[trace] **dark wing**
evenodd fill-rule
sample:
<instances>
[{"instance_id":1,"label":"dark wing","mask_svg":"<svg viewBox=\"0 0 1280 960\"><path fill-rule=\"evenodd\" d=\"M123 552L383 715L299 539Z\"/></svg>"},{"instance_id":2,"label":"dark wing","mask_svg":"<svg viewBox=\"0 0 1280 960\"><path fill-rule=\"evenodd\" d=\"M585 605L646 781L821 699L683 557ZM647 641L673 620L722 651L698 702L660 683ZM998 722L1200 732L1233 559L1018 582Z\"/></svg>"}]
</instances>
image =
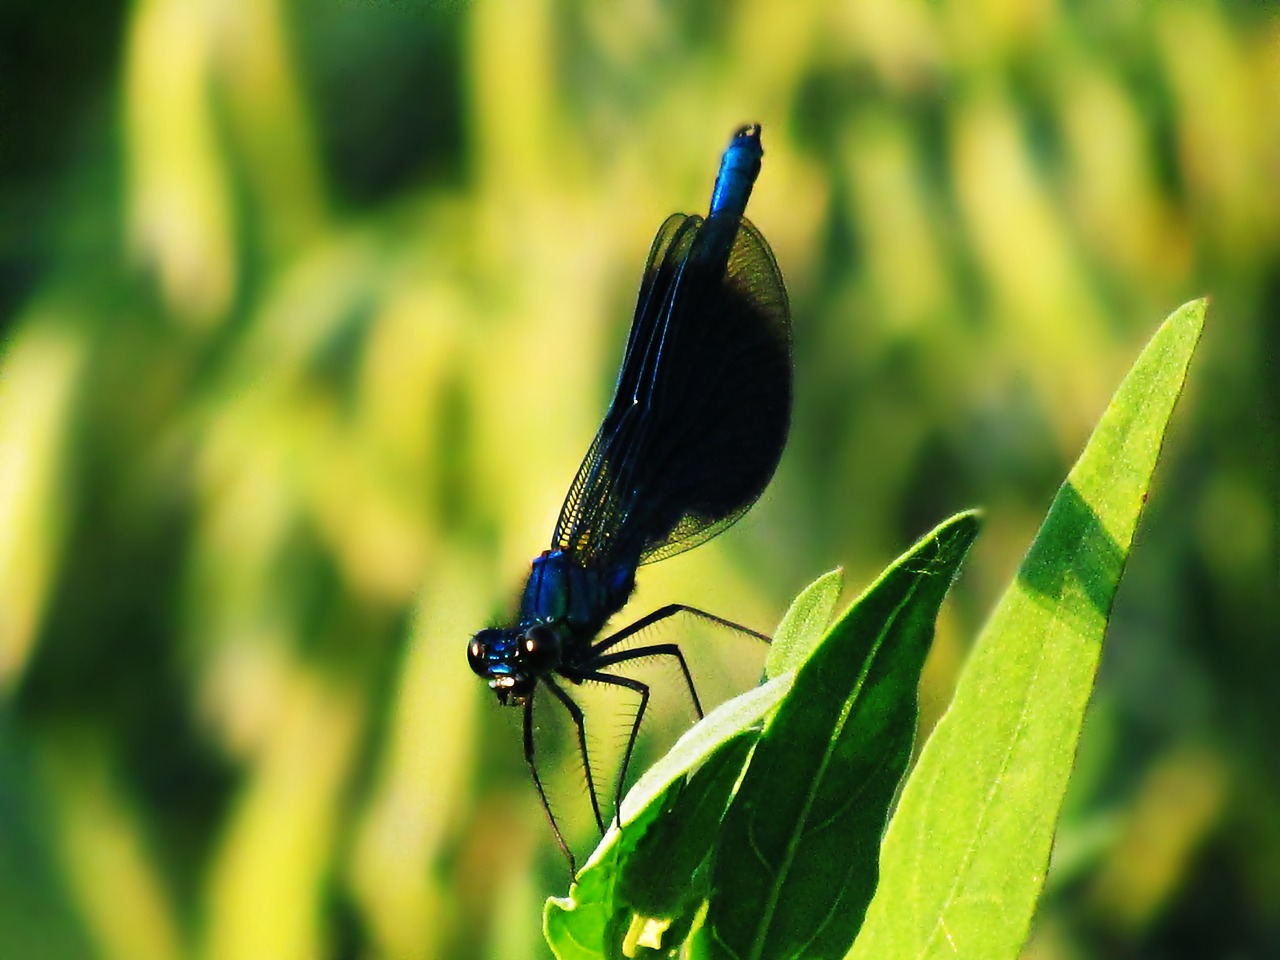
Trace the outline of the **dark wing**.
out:
<instances>
[{"instance_id":1,"label":"dark wing","mask_svg":"<svg viewBox=\"0 0 1280 960\"><path fill-rule=\"evenodd\" d=\"M554 546L577 555L588 565L610 567L665 558L702 543L736 521L760 495L777 466L789 427L792 387L789 307L782 279L766 241L749 221L733 216L700 217L675 215L661 227L652 247L613 401L569 491L555 531Z\"/></svg>"}]
</instances>

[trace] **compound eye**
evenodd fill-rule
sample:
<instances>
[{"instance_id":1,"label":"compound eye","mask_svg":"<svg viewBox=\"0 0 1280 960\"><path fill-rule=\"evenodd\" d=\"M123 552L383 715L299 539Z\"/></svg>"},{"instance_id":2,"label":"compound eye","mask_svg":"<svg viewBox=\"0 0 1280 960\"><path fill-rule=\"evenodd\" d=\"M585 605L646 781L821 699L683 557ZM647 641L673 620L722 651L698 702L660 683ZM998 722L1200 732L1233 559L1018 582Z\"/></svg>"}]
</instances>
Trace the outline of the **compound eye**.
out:
<instances>
[{"instance_id":1,"label":"compound eye","mask_svg":"<svg viewBox=\"0 0 1280 960\"><path fill-rule=\"evenodd\" d=\"M471 668L474 672L482 676L486 675L487 662L486 645L482 638L483 632L473 637L468 647L468 661Z\"/></svg>"},{"instance_id":2,"label":"compound eye","mask_svg":"<svg viewBox=\"0 0 1280 960\"><path fill-rule=\"evenodd\" d=\"M540 624L528 629L520 639L522 665L530 672L535 674L548 672L557 667L560 660L560 643L558 634L548 625Z\"/></svg>"}]
</instances>

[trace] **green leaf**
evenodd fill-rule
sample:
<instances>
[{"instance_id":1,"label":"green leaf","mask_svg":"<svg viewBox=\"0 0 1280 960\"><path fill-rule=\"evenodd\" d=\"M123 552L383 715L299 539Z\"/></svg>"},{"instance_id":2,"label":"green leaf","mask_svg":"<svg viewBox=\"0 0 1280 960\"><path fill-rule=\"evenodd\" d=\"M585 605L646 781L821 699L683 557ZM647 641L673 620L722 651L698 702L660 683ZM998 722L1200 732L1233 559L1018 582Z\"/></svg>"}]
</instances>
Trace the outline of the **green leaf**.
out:
<instances>
[{"instance_id":1,"label":"green leaf","mask_svg":"<svg viewBox=\"0 0 1280 960\"><path fill-rule=\"evenodd\" d=\"M661 935L663 944L678 944L686 935L707 894L706 858L732 788L736 783L744 760L759 734L758 727L788 693L797 674L792 669L717 707L679 739L672 750L639 779L621 803L622 830L612 825L579 874L566 898L549 898L544 911L544 935L559 960L578 960L615 955L623 940L629 956L661 956L645 947L636 925L649 918L670 922ZM842 583L840 571L832 571L805 588L784 617L778 632L792 651L787 662L799 662L813 648L838 599Z\"/></svg>"},{"instance_id":2,"label":"green leaf","mask_svg":"<svg viewBox=\"0 0 1280 960\"><path fill-rule=\"evenodd\" d=\"M543 930L545 938L557 960L591 960L606 956L605 944L615 937L620 914L614 895L618 864L633 840L642 836L654 819L660 815L669 795L677 794L685 783L682 775L667 785L654 802L645 807L623 833L612 827L571 886L568 898L548 898L544 907Z\"/></svg>"},{"instance_id":3,"label":"green leaf","mask_svg":"<svg viewBox=\"0 0 1280 960\"><path fill-rule=\"evenodd\" d=\"M726 702L713 710L682 736L665 756L643 774L623 799L621 806L621 821L624 826L636 820L670 785L707 760L713 753L740 733L759 723L787 694L794 680L794 674L785 674ZM600 846L605 846L610 839L607 833Z\"/></svg>"},{"instance_id":4,"label":"green leaf","mask_svg":"<svg viewBox=\"0 0 1280 960\"><path fill-rule=\"evenodd\" d=\"M693 878L709 855L730 796L750 752L758 739L759 731L747 730L730 740L699 768L682 789L671 792L660 814L638 840L618 871L617 899L644 917L675 918L691 907L696 908L707 893Z\"/></svg>"},{"instance_id":5,"label":"green leaf","mask_svg":"<svg viewBox=\"0 0 1280 960\"><path fill-rule=\"evenodd\" d=\"M686 784L681 781L665 794L659 810L642 832L632 825L623 830L624 846L617 859L612 912L605 936L606 956L647 957L671 957L687 937L708 895L708 862L726 805L760 732L749 729L727 742L691 776Z\"/></svg>"},{"instance_id":6,"label":"green leaf","mask_svg":"<svg viewBox=\"0 0 1280 960\"><path fill-rule=\"evenodd\" d=\"M785 614L778 628L778 636L788 648L787 661L794 664L790 670L766 670L767 682L718 706L682 736L668 753L644 774L628 792L621 804L621 823L628 824L652 803L674 782L707 760L717 749L743 731L759 723L787 694L794 679L794 669L816 642L837 601L842 584L842 573L836 570L823 575L802 591ZM597 853L611 842L609 833L597 849Z\"/></svg>"},{"instance_id":7,"label":"green leaf","mask_svg":"<svg viewBox=\"0 0 1280 960\"><path fill-rule=\"evenodd\" d=\"M970 656L951 705L926 744L883 842L881 883L851 958L1015 958L1024 942L1047 867L1053 833L1094 678L1107 618L1149 487L1167 425L1203 325L1205 302L1196 300L1171 315L1141 355L1104 414L1081 457L1058 494L1032 548Z\"/></svg>"},{"instance_id":8,"label":"green leaf","mask_svg":"<svg viewBox=\"0 0 1280 960\"><path fill-rule=\"evenodd\" d=\"M765 669L765 679L772 679L798 668L823 635L831 621L843 587L843 572L838 568L824 575L805 588L792 604L777 629L772 639Z\"/></svg>"},{"instance_id":9,"label":"green leaf","mask_svg":"<svg viewBox=\"0 0 1280 960\"><path fill-rule=\"evenodd\" d=\"M917 719L916 689L939 607L979 527L976 515L968 512L948 520L897 561L842 617L798 670L792 690L762 734L724 820L714 859L707 919L695 942L695 954L714 958L840 957L852 941L875 887L879 843L890 803L908 763Z\"/></svg>"},{"instance_id":10,"label":"green leaf","mask_svg":"<svg viewBox=\"0 0 1280 960\"><path fill-rule=\"evenodd\" d=\"M785 695L795 676L789 673L720 705L681 737L666 756L646 772L624 798L621 809L623 827L611 826L571 886L568 897L548 899L544 911L544 934L555 956L562 960L577 960L607 956L606 944L617 941L620 923L624 934L636 912L617 895L619 872L660 815L675 808L690 772L700 767L712 768L721 751L733 755L745 734L754 740L752 729Z\"/></svg>"}]
</instances>

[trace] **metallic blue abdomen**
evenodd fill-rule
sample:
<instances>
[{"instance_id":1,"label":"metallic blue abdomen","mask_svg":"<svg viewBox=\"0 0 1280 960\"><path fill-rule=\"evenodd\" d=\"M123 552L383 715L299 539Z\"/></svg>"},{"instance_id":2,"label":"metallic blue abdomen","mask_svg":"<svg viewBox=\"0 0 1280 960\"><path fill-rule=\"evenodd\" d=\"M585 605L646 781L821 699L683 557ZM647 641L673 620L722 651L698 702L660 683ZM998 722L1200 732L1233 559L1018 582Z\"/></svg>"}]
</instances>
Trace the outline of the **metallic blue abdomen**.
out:
<instances>
[{"instance_id":1,"label":"metallic blue abdomen","mask_svg":"<svg viewBox=\"0 0 1280 960\"><path fill-rule=\"evenodd\" d=\"M759 173L763 154L760 138L760 128L758 123L739 129L723 156L721 167L714 186L709 216L727 215L735 222L743 215L755 181Z\"/></svg>"}]
</instances>

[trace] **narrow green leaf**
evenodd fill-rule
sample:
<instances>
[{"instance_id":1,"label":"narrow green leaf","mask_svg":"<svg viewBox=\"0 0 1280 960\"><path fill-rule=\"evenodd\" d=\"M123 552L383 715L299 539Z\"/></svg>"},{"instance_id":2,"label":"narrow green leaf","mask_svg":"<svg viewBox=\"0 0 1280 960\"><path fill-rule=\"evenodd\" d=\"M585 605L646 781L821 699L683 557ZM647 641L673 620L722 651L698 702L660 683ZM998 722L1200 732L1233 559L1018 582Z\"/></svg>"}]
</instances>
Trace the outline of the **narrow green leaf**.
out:
<instances>
[{"instance_id":1,"label":"narrow green leaf","mask_svg":"<svg viewBox=\"0 0 1280 960\"><path fill-rule=\"evenodd\" d=\"M1073 761L1084 710L1091 691L1105 625L1150 483L1167 425L1203 325L1204 300L1180 307L1161 327L1122 384L1054 502L1037 539L978 642L964 670L952 704L929 739L906 786L882 847L882 881L851 957L868 960L971 957L1012 960L1022 947L1045 875L1054 827Z\"/></svg>"},{"instance_id":2,"label":"narrow green leaf","mask_svg":"<svg viewBox=\"0 0 1280 960\"><path fill-rule=\"evenodd\" d=\"M890 803L909 760L917 714L916 690L939 606L977 531L977 516L968 512L948 520L897 561L840 619L797 672L792 690L762 734L724 820L714 856L708 917L695 942L702 956L743 960L784 957L829 958L842 956L853 939L875 887L879 843Z\"/></svg>"},{"instance_id":3,"label":"narrow green leaf","mask_svg":"<svg viewBox=\"0 0 1280 960\"><path fill-rule=\"evenodd\" d=\"M803 590L792 604L775 632L771 643L765 670L765 679L773 679L789 671L797 669L824 634L834 614L843 586L843 571L838 568L825 574Z\"/></svg>"}]
</instances>

